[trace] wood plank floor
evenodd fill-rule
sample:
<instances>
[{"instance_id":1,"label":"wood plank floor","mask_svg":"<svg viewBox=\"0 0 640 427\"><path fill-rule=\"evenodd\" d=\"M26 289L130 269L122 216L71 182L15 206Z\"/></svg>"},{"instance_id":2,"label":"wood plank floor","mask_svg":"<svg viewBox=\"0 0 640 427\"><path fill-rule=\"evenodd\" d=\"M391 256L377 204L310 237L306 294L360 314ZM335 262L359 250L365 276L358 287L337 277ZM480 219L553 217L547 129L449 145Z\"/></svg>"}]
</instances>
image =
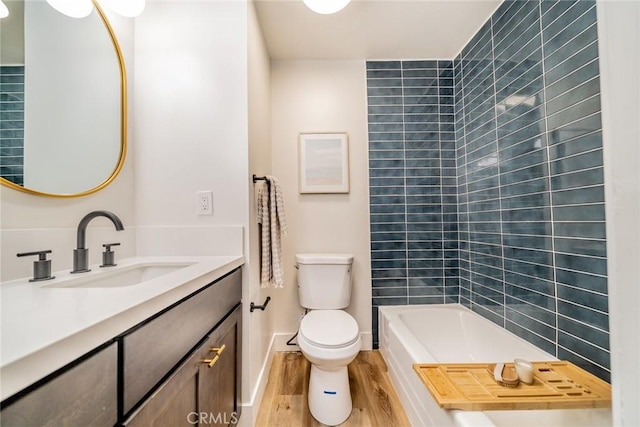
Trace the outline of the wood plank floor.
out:
<instances>
[{"instance_id":1,"label":"wood plank floor","mask_svg":"<svg viewBox=\"0 0 640 427\"><path fill-rule=\"evenodd\" d=\"M347 427L402 427L410 425L387 373L387 367L380 353L375 351L362 351L348 367L350 388L353 404L351 416L341 425ZM324 425L315 420L309 412L307 399L310 364L300 352L282 352L274 355L265 392L257 418L257 427L275 426L280 427L288 426L295 427L320 426Z\"/></svg>"}]
</instances>

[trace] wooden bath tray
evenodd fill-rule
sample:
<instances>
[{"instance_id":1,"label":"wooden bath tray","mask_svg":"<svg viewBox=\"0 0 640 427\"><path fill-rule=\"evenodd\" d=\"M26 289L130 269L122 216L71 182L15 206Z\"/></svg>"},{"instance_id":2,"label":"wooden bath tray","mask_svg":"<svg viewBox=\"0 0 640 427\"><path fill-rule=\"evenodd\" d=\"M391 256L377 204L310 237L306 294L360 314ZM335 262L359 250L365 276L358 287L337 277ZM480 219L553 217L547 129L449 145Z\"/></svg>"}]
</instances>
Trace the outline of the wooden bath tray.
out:
<instances>
[{"instance_id":1,"label":"wooden bath tray","mask_svg":"<svg viewBox=\"0 0 640 427\"><path fill-rule=\"evenodd\" d=\"M569 409L574 408L602 408L611 406L611 388L609 384L567 361L534 362L534 382L531 386L521 383L516 388L509 388L498 385L487 369L487 364L413 364L414 369L441 408L478 411L483 410ZM507 363L506 366L514 366Z\"/></svg>"}]
</instances>

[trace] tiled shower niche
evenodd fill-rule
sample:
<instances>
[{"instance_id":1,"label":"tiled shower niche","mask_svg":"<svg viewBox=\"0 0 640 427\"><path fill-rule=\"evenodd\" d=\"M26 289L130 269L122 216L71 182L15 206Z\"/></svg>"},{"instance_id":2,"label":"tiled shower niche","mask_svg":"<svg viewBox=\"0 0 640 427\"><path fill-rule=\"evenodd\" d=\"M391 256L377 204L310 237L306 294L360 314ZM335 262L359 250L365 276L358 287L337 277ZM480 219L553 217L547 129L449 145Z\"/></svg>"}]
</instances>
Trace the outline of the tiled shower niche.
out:
<instances>
[{"instance_id":1,"label":"tiled shower niche","mask_svg":"<svg viewBox=\"0 0 640 427\"><path fill-rule=\"evenodd\" d=\"M460 302L487 318L562 359L568 359L608 381L610 376L602 148L595 1L505 1L453 61L454 87L453 112L456 169L457 223L440 222L441 229L458 238L456 242L441 241L458 257L447 261L448 275L435 278L432 287L445 289L444 301ZM379 296L376 290L386 273L376 253L377 248L388 244L377 230L376 206L374 178L379 172L371 167L371 196L373 307L389 304L418 303L414 300ZM370 154L372 161L377 154L375 125L380 122L370 110ZM398 164L396 170L386 169L385 176L394 177L398 183L408 177L406 164ZM431 198L449 198L448 188L433 186L427 189ZM368 76L369 104L376 99L371 92L381 83ZM395 61L367 63L368 74L374 68L382 68ZM451 106L445 94L440 107L446 110ZM441 167L441 179L450 179L449 170ZM408 261L414 247L407 243ZM426 163L415 168L431 169L431 164ZM437 302L435 297L419 303ZM453 207L443 203L443 212Z\"/></svg>"}]
</instances>

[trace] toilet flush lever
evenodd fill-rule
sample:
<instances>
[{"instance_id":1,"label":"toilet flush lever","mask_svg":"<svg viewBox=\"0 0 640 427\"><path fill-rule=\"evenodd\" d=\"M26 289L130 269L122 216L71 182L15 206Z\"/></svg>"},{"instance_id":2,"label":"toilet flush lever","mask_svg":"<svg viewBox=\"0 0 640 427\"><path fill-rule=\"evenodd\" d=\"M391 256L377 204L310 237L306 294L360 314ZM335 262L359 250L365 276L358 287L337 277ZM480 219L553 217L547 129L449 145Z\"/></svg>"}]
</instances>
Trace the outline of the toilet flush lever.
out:
<instances>
[{"instance_id":1,"label":"toilet flush lever","mask_svg":"<svg viewBox=\"0 0 640 427\"><path fill-rule=\"evenodd\" d=\"M51 260L46 259L47 254L52 253L52 250L44 250L40 251L36 251L23 253L18 253L17 256L20 257L38 255L39 259L33 262L33 278L28 280L32 282L48 280L55 278L55 276L51 276Z\"/></svg>"}]
</instances>

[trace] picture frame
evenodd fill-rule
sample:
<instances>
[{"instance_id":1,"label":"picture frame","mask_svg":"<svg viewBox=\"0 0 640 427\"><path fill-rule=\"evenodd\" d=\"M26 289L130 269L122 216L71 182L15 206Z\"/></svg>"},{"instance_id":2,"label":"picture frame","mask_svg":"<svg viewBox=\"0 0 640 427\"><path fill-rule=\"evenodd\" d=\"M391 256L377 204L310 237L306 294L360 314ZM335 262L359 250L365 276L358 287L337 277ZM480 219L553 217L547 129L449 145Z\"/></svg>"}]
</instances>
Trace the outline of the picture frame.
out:
<instances>
[{"instance_id":1,"label":"picture frame","mask_svg":"<svg viewBox=\"0 0 640 427\"><path fill-rule=\"evenodd\" d=\"M311 193L349 193L349 173L348 136L346 132L338 132L334 133L300 133L299 138L299 190L300 194Z\"/></svg>"}]
</instances>

